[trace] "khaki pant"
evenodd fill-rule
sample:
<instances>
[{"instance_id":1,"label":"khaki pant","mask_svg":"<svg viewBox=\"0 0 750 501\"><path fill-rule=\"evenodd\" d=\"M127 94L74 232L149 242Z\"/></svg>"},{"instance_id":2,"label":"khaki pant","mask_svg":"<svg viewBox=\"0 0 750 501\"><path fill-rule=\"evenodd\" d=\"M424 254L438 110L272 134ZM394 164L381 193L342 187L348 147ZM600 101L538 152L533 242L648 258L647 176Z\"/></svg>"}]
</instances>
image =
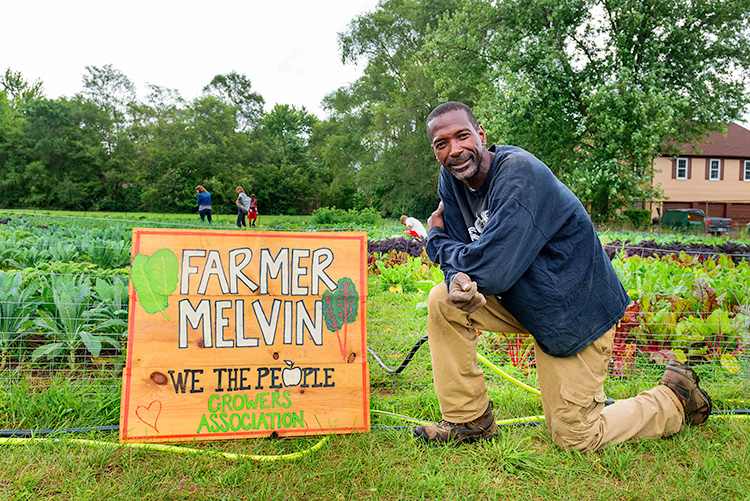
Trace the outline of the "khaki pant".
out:
<instances>
[{"instance_id":1,"label":"khaki pant","mask_svg":"<svg viewBox=\"0 0 750 501\"><path fill-rule=\"evenodd\" d=\"M664 386L658 386L606 407L603 385L612 351L615 331L615 326L600 338L575 355L563 358L550 356L534 345L539 383L547 426L556 444L563 448L574 448L582 451L597 450L609 443L620 443L632 437L657 438L669 436L681 430L684 416L683 408L671 390ZM477 329L492 332L527 333L526 329L506 310L494 296L487 296L487 304L470 315L455 307L449 299L445 283L432 288L428 301L428 330L435 388L444 420L456 423L472 421L484 413L489 401L482 371L477 362Z\"/></svg>"}]
</instances>

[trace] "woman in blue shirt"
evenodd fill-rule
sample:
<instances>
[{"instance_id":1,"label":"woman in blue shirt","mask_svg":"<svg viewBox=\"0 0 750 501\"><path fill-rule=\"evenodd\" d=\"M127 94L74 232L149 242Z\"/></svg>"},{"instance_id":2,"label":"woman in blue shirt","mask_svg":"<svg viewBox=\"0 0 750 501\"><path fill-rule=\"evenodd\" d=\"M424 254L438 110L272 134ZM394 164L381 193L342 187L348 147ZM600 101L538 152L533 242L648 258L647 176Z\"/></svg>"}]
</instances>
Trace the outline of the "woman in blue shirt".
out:
<instances>
[{"instance_id":1,"label":"woman in blue shirt","mask_svg":"<svg viewBox=\"0 0 750 501\"><path fill-rule=\"evenodd\" d=\"M197 203L200 217L202 222L207 218L210 225L212 223L211 210L211 196L209 192L201 185L197 185L195 189L198 194L197 199Z\"/></svg>"}]
</instances>

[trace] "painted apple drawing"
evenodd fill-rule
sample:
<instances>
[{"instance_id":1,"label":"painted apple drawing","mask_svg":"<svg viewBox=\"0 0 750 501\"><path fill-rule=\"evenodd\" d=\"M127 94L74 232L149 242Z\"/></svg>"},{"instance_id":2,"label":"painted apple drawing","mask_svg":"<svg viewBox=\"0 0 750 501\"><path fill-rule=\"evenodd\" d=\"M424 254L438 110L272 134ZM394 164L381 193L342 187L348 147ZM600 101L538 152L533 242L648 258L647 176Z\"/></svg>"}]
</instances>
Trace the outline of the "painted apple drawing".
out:
<instances>
[{"instance_id":1,"label":"painted apple drawing","mask_svg":"<svg viewBox=\"0 0 750 501\"><path fill-rule=\"evenodd\" d=\"M285 363L290 366L282 371L282 380L285 386L297 386L301 382L302 376L302 370L298 367L294 367L294 362L285 359Z\"/></svg>"}]
</instances>

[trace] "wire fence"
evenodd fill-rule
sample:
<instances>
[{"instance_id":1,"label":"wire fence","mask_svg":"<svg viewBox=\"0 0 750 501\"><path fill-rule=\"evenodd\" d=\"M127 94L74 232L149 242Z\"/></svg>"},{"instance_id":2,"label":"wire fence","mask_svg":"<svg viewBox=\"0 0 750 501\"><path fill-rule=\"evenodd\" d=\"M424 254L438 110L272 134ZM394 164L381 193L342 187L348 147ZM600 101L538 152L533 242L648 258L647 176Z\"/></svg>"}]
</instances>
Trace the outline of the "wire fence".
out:
<instances>
[{"instance_id":1,"label":"wire fence","mask_svg":"<svg viewBox=\"0 0 750 501\"><path fill-rule=\"evenodd\" d=\"M127 341L128 296L127 290L130 256L130 227L207 227L193 222L183 222L83 217L68 218L35 214L0 214L0 397L22 388L39 393L61 378L82 390L84 395L119 395ZM633 301L618 329L610 371L612 381L628 381L644 389L658 382L666 359L677 358L690 363L711 386L740 391L750 386L750 276L747 247L736 245L723 253L704 248L655 253L652 245L617 243L607 248ZM439 271L423 256L414 256L406 249L370 253L370 287L367 300L368 338L371 390L374 398L393 398L412 393L427 394L433 391L425 303L430 287L442 281ZM536 385L533 343L529 335L481 332L479 346L480 353L529 385ZM655 266L646 266L646 255L661 255ZM226 228L232 228L232 218L227 219Z\"/></svg>"}]
</instances>

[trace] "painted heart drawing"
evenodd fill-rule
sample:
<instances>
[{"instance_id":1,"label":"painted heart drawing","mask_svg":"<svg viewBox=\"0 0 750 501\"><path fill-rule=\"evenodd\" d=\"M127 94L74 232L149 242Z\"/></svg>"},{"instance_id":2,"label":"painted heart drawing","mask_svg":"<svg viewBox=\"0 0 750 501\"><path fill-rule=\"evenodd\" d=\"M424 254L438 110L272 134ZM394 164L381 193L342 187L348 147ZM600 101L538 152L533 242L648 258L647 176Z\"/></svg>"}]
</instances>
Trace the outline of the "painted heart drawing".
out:
<instances>
[{"instance_id":1,"label":"painted heart drawing","mask_svg":"<svg viewBox=\"0 0 750 501\"><path fill-rule=\"evenodd\" d=\"M162 410L162 403L157 400L151 402L148 406L138 406L136 409L136 416L145 424L159 433L157 426L157 421Z\"/></svg>"}]
</instances>

